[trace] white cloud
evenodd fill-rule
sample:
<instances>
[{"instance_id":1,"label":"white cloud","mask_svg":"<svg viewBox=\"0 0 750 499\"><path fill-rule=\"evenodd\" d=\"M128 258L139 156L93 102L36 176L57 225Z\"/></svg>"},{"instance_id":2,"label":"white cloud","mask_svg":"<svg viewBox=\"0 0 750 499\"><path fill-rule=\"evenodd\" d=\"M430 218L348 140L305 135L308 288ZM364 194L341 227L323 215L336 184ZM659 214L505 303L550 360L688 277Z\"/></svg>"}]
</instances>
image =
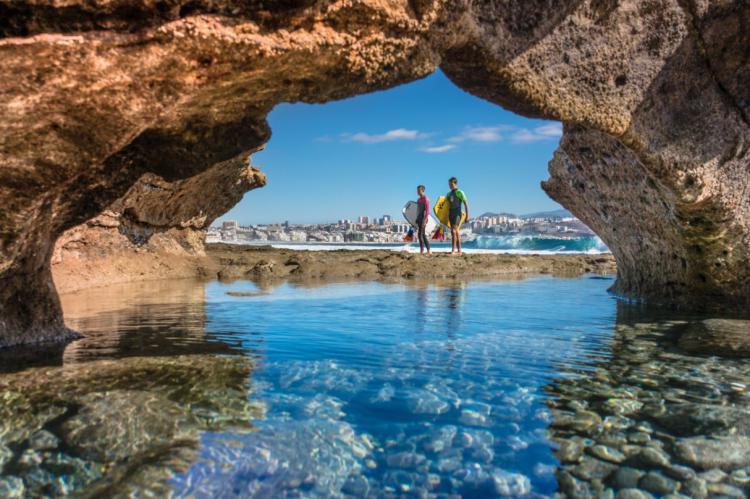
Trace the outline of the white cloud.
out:
<instances>
[{"instance_id":1,"label":"white cloud","mask_svg":"<svg viewBox=\"0 0 750 499\"><path fill-rule=\"evenodd\" d=\"M562 123L551 123L535 128L535 133L547 137L558 137L562 136Z\"/></svg>"},{"instance_id":2,"label":"white cloud","mask_svg":"<svg viewBox=\"0 0 750 499\"><path fill-rule=\"evenodd\" d=\"M497 142L503 140L502 133L514 129L514 127L507 125L499 125L495 126L480 127L472 126L468 126L459 134L450 138L449 142L461 142L465 141L484 142Z\"/></svg>"},{"instance_id":3,"label":"white cloud","mask_svg":"<svg viewBox=\"0 0 750 499\"><path fill-rule=\"evenodd\" d=\"M429 135L428 134L415 130L401 128L397 129L391 130L381 134L370 134L362 132L351 134L342 134L342 138L347 141L353 141L371 144L399 140L413 140L425 138Z\"/></svg>"},{"instance_id":4,"label":"white cloud","mask_svg":"<svg viewBox=\"0 0 750 499\"><path fill-rule=\"evenodd\" d=\"M531 143L544 140L558 139L562 134L562 125L559 123L552 123L538 127L535 127L533 131L523 128L518 130L512 134L511 141L516 144L522 144Z\"/></svg>"},{"instance_id":5,"label":"white cloud","mask_svg":"<svg viewBox=\"0 0 750 499\"><path fill-rule=\"evenodd\" d=\"M427 147L421 148L420 151L428 153L443 153L452 150L456 147L454 144L444 144L446 145Z\"/></svg>"}]
</instances>

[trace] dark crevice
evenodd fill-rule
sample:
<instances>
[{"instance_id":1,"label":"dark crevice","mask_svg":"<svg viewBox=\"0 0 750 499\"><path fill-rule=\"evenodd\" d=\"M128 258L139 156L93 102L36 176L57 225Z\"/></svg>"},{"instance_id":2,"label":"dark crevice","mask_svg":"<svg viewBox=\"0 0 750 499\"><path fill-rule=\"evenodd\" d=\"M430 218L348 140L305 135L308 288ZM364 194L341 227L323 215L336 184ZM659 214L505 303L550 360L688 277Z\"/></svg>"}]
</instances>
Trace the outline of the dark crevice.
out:
<instances>
[{"instance_id":1,"label":"dark crevice","mask_svg":"<svg viewBox=\"0 0 750 499\"><path fill-rule=\"evenodd\" d=\"M695 7L694 0L678 0L678 3L690 20L690 25L695 33L695 37L701 58L712 80L716 85L724 100L728 103L731 108L735 109L742 121L750 128L750 117L743 108L740 102L722 82L715 69L712 65L706 49L707 44L702 34L702 30L699 23L699 18Z\"/></svg>"}]
</instances>

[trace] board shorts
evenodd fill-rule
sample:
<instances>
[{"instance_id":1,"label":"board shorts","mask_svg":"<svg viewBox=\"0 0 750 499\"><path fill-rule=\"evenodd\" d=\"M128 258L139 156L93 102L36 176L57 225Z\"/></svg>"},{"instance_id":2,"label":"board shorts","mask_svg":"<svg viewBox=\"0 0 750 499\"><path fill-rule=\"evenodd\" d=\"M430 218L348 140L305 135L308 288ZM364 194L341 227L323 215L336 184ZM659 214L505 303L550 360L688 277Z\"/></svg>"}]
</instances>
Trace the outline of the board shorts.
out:
<instances>
[{"instance_id":1,"label":"board shorts","mask_svg":"<svg viewBox=\"0 0 750 499\"><path fill-rule=\"evenodd\" d=\"M462 212L459 208L459 210L450 210L449 215L449 221L451 225L451 227L458 227L461 222Z\"/></svg>"}]
</instances>

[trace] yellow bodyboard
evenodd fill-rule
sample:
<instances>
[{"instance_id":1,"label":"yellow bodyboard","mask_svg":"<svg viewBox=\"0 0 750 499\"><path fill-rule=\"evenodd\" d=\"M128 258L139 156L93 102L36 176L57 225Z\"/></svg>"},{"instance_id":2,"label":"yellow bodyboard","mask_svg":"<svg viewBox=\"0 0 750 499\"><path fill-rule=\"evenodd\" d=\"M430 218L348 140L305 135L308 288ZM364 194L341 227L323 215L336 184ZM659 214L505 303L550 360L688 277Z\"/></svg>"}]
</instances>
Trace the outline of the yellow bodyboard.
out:
<instances>
[{"instance_id":1,"label":"yellow bodyboard","mask_svg":"<svg viewBox=\"0 0 750 499\"><path fill-rule=\"evenodd\" d=\"M450 228L451 226L449 219L450 205L447 198L443 196L440 196L434 205L433 208L434 213L439 222L446 226ZM462 212L459 227L462 225L465 220L466 213Z\"/></svg>"}]
</instances>

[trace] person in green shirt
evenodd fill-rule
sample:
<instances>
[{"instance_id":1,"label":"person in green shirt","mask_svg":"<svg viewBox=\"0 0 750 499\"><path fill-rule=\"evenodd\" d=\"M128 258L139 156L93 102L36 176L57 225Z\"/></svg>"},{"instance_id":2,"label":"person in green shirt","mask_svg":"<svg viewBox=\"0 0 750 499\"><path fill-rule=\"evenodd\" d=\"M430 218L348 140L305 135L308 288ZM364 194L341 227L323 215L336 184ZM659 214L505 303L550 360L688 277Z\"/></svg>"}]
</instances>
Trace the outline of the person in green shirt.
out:
<instances>
[{"instance_id":1,"label":"person in green shirt","mask_svg":"<svg viewBox=\"0 0 750 499\"><path fill-rule=\"evenodd\" d=\"M451 190L446 196L449 204L449 219L451 227L451 242L452 246L451 255L457 251L459 256L462 256L460 233L459 233L462 215L462 203L465 211L467 221L469 217L469 211L468 202L465 193L460 189L458 189L458 182L456 177L451 177L448 182Z\"/></svg>"}]
</instances>

